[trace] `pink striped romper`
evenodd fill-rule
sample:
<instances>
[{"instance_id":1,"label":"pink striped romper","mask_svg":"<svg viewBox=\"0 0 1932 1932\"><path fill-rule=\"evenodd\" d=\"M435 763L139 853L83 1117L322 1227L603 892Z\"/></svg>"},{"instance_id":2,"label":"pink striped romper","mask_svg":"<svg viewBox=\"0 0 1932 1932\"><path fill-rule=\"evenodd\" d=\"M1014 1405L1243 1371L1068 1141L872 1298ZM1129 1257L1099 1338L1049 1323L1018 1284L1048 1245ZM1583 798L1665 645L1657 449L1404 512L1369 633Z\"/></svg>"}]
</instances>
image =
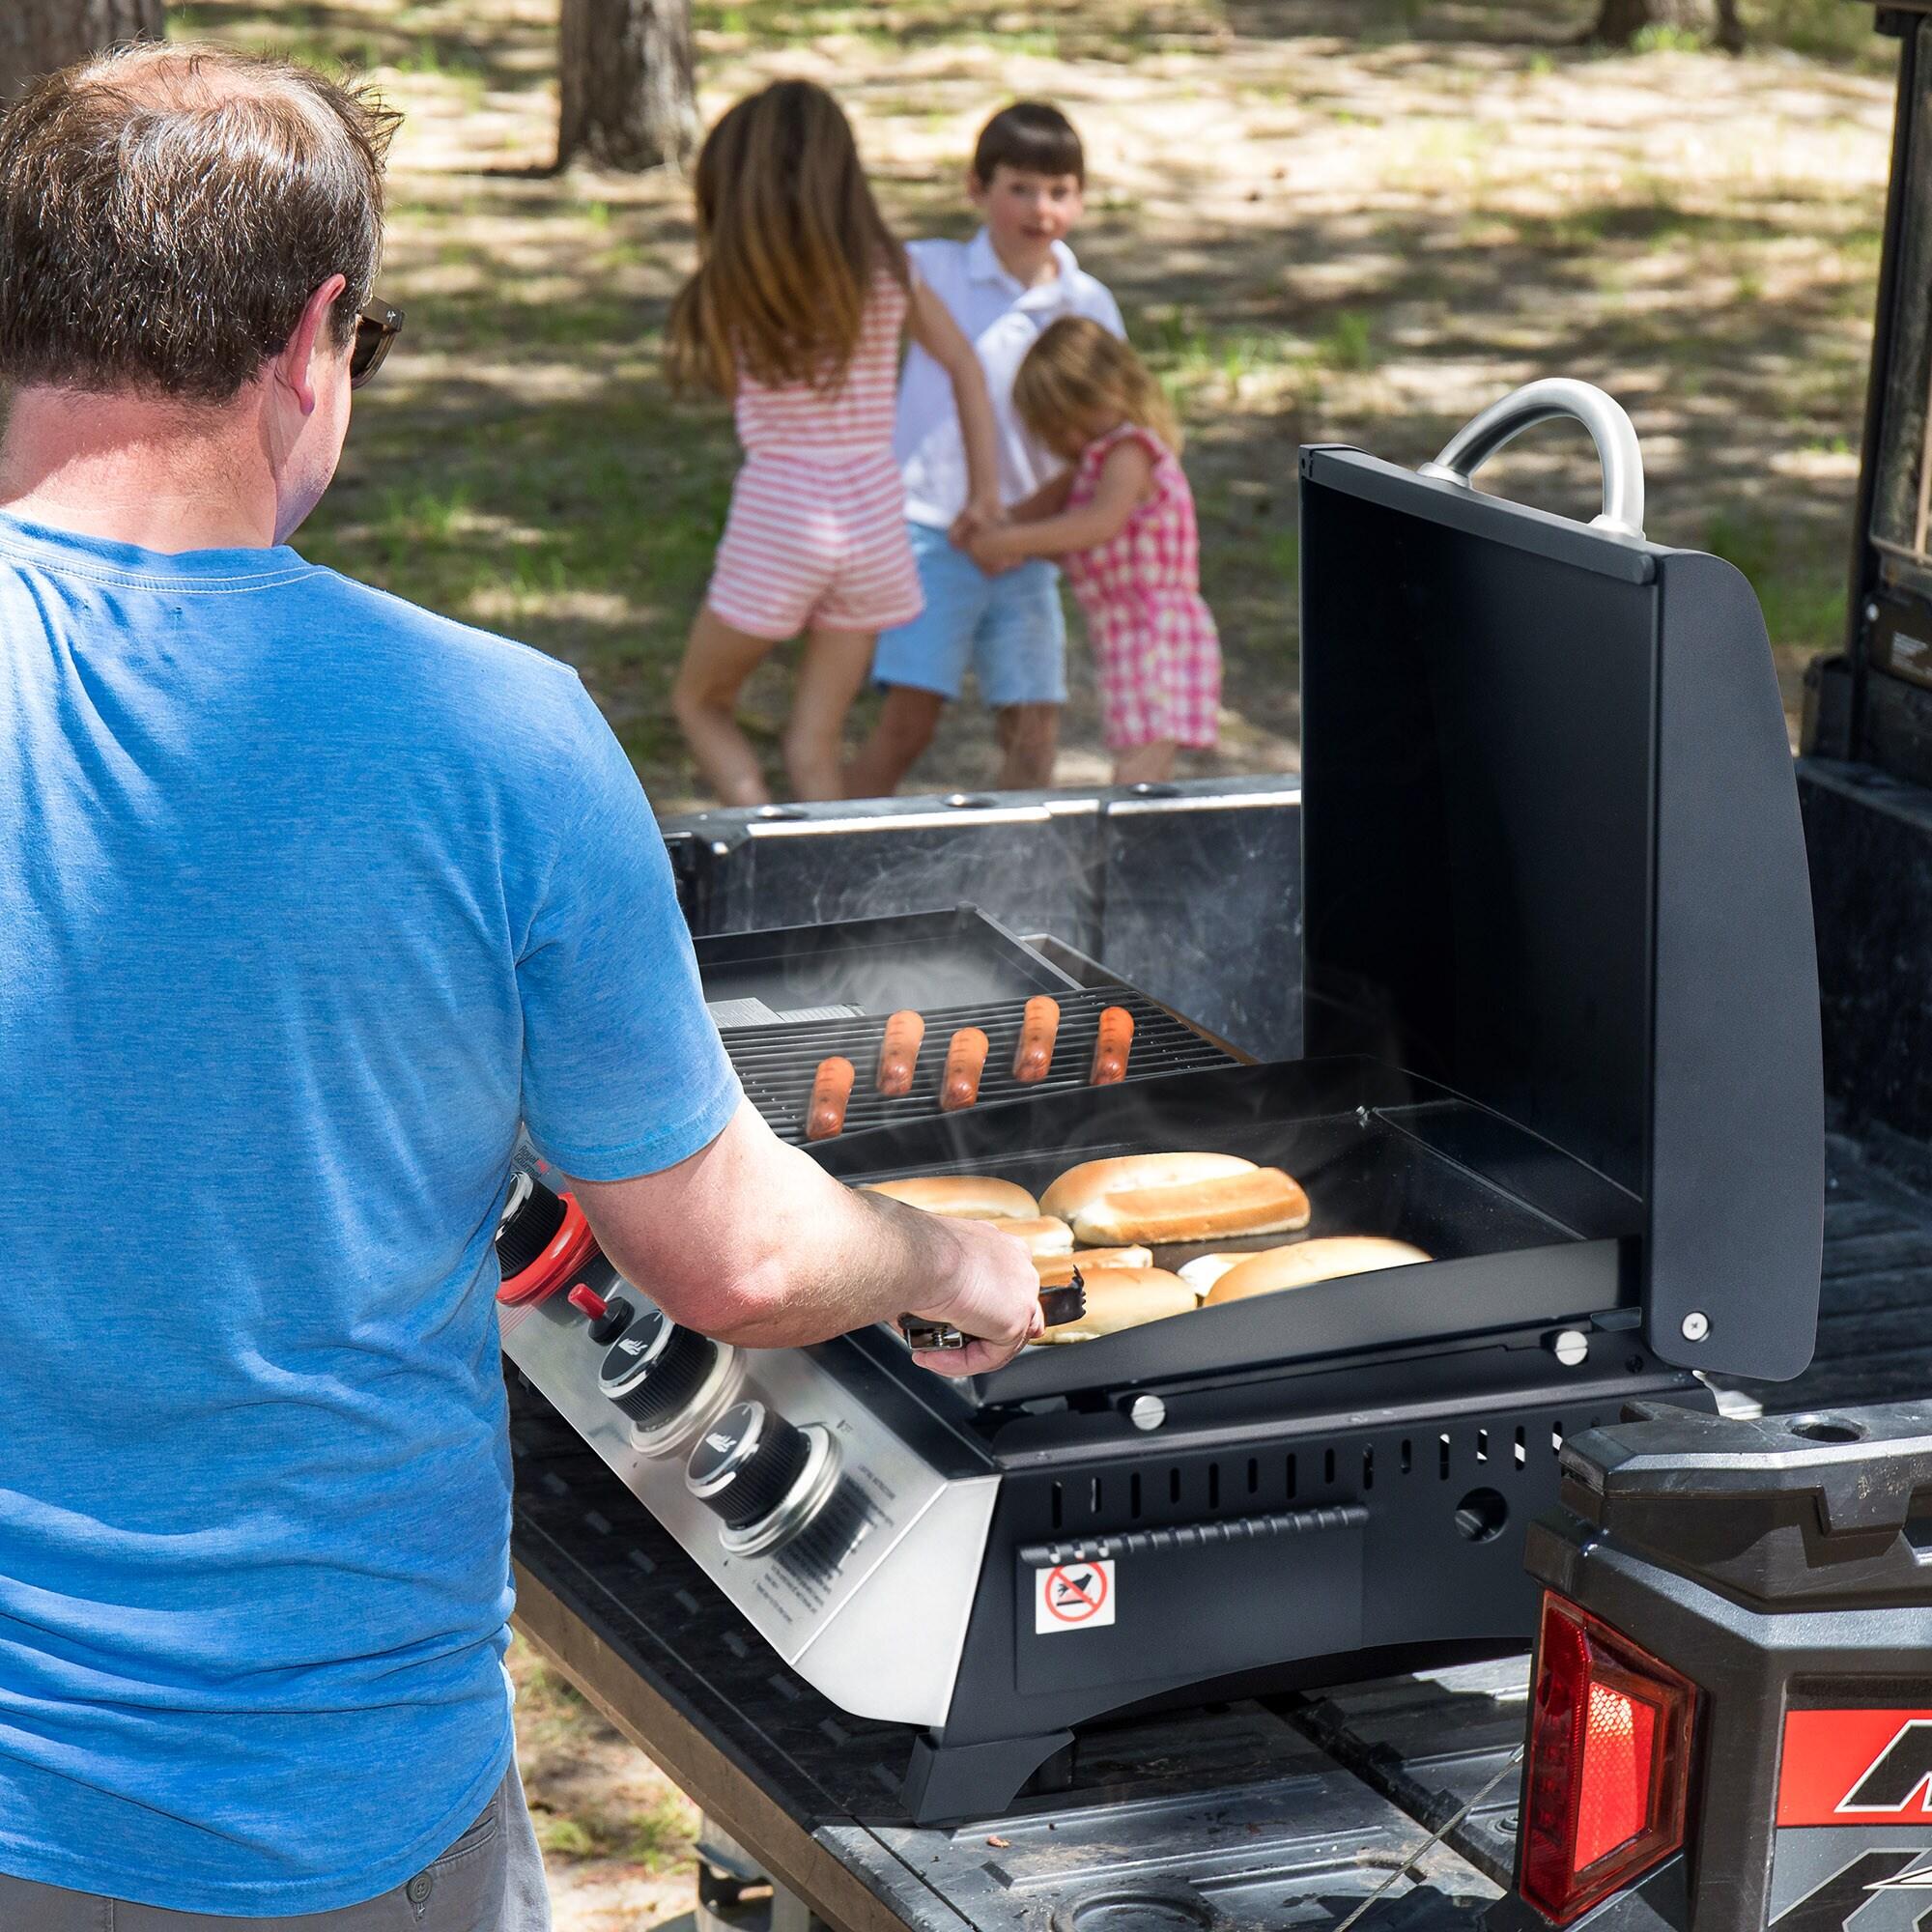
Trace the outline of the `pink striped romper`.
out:
<instances>
[{"instance_id":1,"label":"pink striped romper","mask_svg":"<svg viewBox=\"0 0 1932 1932\"><path fill-rule=\"evenodd\" d=\"M804 384L768 387L740 373L735 403L736 429L747 457L735 480L727 520L706 599L717 617L751 636L779 640L813 627L873 633L908 622L923 604L905 526L903 480L892 451L900 336L908 304L907 293L890 272L880 271L867 301L861 335L840 387L827 394Z\"/></svg>"},{"instance_id":2,"label":"pink striped romper","mask_svg":"<svg viewBox=\"0 0 1932 1932\"><path fill-rule=\"evenodd\" d=\"M1065 555L1060 559L1083 612L1099 671L1105 742L1115 752L1162 741L1205 750L1217 744L1222 660L1216 626L1199 589L1197 521L1191 493L1179 460L1150 430L1125 423L1087 446L1078 462L1066 503L1070 510L1094 500L1105 458L1126 438L1140 439L1154 460L1151 493L1113 539L1089 551Z\"/></svg>"}]
</instances>

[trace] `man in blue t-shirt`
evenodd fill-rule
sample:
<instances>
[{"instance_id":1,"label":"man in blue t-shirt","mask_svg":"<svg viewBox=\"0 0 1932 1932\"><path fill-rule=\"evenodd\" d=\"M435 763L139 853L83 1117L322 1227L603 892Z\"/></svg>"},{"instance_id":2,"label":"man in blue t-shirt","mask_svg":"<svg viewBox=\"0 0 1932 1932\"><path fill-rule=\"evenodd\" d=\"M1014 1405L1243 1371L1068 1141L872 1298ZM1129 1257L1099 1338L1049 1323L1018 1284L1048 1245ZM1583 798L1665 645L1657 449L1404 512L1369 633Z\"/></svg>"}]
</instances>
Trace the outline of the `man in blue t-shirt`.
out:
<instances>
[{"instance_id":1,"label":"man in blue t-shirt","mask_svg":"<svg viewBox=\"0 0 1932 1932\"><path fill-rule=\"evenodd\" d=\"M147 46L49 77L0 119L0 376L14 391L0 462L0 1927L169 1932L295 1919L310 1932L528 1932L547 1923L540 1867L516 1776L504 1674L510 1491L491 1248L519 1123L575 1186L610 1256L683 1322L753 1346L799 1345L911 1308L984 1338L951 1365L967 1373L1008 1358L1038 1321L1034 1267L1010 1238L853 1194L772 1136L743 1098L704 1008L652 815L624 756L569 668L311 566L285 544L332 477L355 384L372 373L400 319L374 298L385 115L311 71L240 57Z\"/></svg>"}]
</instances>

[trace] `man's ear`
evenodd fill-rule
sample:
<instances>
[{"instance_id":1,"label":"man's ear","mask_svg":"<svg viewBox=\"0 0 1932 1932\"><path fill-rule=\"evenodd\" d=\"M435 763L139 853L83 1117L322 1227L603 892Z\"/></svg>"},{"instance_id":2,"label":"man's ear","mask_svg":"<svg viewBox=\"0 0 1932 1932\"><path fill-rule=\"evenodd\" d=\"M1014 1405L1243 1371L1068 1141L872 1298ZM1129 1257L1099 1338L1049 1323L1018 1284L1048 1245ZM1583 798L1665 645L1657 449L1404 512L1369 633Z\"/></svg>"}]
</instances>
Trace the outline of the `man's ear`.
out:
<instances>
[{"instance_id":1,"label":"man's ear","mask_svg":"<svg viewBox=\"0 0 1932 1932\"><path fill-rule=\"evenodd\" d=\"M303 416L312 412L316 407L315 359L318 351L327 354L334 350L327 333L331 310L347 287L345 276L336 272L312 292L286 345L274 359L275 378L291 391Z\"/></svg>"},{"instance_id":2,"label":"man's ear","mask_svg":"<svg viewBox=\"0 0 1932 1932\"><path fill-rule=\"evenodd\" d=\"M965 178L967 198L973 206L982 205L988 195L988 184L982 182L976 171L969 167Z\"/></svg>"}]
</instances>

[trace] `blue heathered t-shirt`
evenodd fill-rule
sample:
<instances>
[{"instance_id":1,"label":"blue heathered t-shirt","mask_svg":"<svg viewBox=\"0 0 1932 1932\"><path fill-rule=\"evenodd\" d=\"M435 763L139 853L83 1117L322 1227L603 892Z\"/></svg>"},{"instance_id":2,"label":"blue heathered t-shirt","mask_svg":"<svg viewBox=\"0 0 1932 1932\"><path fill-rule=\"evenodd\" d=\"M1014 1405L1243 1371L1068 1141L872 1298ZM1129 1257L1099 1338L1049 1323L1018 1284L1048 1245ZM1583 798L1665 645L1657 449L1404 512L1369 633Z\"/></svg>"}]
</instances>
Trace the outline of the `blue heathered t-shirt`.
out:
<instances>
[{"instance_id":1,"label":"blue heathered t-shirt","mask_svg":"<svg viewBox=\"0 0 1932 1932\"><path fill-rule=\"evenodd\" d=\"M572 670L532 650L440 619L275 549L161 554L0 519L0 1873L169 1908L239 1916L298 1915L349 1905L404 1883L474 1819L512 1751L504 1650L510 1487L491 1248L519 1120L565 1173L607 1180L663 1169L710 1142L737 1105L738 1088L703 1005L662 843L633 771Z\"/></svg>"}]
</instances>

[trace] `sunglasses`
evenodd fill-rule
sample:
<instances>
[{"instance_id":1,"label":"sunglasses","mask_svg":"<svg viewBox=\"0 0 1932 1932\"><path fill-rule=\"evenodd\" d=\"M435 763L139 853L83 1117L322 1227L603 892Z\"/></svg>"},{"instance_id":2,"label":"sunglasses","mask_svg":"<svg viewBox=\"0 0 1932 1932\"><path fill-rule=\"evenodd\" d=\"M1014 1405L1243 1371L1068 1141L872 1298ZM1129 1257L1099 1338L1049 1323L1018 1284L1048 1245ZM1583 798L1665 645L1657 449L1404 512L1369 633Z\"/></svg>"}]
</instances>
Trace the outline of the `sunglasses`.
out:
<instances>
[{"instance_id":1,"label":"sunglasses","mask_svg":"<svg viewBox=\"0 0 1932 1932\"><path fill-rule=\"evenodd\" d=\"M358 310L350 364L350 384L352 389L360 387L373 377L384 359L404 322L404 313L378 299L373 299Z\"/></svg>"}]
</instances>

